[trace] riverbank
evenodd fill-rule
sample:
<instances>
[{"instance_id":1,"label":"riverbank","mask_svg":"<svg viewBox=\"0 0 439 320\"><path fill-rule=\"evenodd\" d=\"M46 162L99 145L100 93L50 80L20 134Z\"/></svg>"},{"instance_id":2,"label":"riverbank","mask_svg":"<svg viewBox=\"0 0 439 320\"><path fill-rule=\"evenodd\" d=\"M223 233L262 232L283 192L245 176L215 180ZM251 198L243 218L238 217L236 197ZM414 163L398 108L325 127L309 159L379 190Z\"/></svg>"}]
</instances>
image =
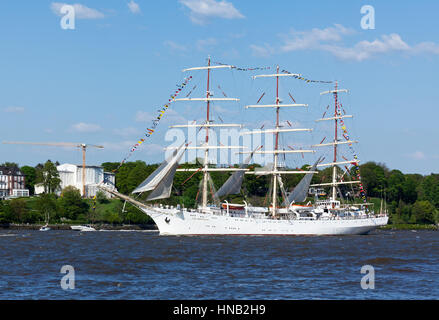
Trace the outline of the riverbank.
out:
<instances>
[{"instance_id":1,"label":"riverbank","mask_svg":"<svg viewBox=\"0 0 439 320\"><path fill-rule=\"evenodd\" d=\"M143 230L158 230L157 226L153 224L137 225L122 225L100 224L86 224L93 227L97 230L134 230L138 231ZM0 224L0 230L39 230L43 225L41 224ZM71 225L81 225L79 224L49 224L49 227L53 230L71 230Z\"/></svg>"},{"instance_id":2,"label":"riverbank","mask_svg":"<svg viewBox=\"0 0 439 320\"><path fill-rule=\"evenodd\" d=\"M378 229L385 230L428 230L435 231L439 230L439 229L438 225L430 224L388 224L390 225L383 226Z\"/></svg>"}]
</instances>

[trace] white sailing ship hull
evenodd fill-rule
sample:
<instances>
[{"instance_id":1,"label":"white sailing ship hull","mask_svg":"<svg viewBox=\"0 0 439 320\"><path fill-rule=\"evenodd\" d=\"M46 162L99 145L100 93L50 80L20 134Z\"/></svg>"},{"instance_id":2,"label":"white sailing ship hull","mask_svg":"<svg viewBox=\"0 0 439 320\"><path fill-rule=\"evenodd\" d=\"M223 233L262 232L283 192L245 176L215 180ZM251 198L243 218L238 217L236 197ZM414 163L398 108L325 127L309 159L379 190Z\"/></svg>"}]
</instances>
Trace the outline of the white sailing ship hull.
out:
<instances>
[{"instance_id":1,"label":"white sailing ship hull","mask_svg":"<svg viewBox=\"0 0 439 320\"><path fill-rule=\"evenodd\" d=\"M352 219L326 220L308 220L296 219L288 220L263 218L241 217L236 217L205 212L193 212L182 210L173 209L155 208L151 209L143 207L142 211L149 215L154 221L158 227L161 235L353 235L366 234L380 226L386 225L388 221L388 216Z\"/></svg>"}]
</instances>

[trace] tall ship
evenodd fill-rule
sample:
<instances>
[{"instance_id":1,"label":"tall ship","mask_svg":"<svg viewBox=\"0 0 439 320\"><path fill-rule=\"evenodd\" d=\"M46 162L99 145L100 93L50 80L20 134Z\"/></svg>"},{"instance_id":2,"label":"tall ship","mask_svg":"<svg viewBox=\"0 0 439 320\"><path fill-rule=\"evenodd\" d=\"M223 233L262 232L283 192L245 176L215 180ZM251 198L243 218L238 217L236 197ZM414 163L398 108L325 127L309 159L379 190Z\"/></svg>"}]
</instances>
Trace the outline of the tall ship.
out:
<instances>
[{"instance_id":1,"label":"tall ship","mask_svg":"<svg viewBox=\"0 0 439 320\"><path fill-rule=\"evenodd\" d=\"M209 163L209 150L218 149L243 149L242 146L213 145L209 139L210 129L217 127L240 127L240 124L215 123L211 118L211 104L215 102L239 101L239 99L226 97L220 98L213 97L211 90L211 78L214 71L236 68L231 65L212 65L209 57L206 66L185 69L184 72L203 70L207 73L206 96L198 98L175 98L174 101L204 102L206 106L206 119L201 123L178 125L172 127L194 127L205 131L204 141L198 145L186 142L175 148L169 157L133 191L134 195L149 192L145 203L101 185L100 188L132 204L151 217L157 226L161 235L333 235L366 234L380 226L387 225L388 219L386 212L375 213L369 204L365 202L342 203L344 190L341 186L361 184L360 179L353 181L346 181L346 175L340 174L340 165L357 165L359 159L340 161L337 150L343 145L351 146L355 141L349 139L341 140L339 128L341 123L344 128L343 119L351 117L340 112L339 94L347 91L336 86L334 90L326 91L321 94L332 94L334 98L334 115L317 121L333 121L335 133L333 142L316 144L307 150L295 148L288 150L281 147L279 139L281 134L293 134L299 132L309 132L313 129L284 127L281 121L281 110L308 107L308 105L296 103L287 104L282 102L279 96L279 81L286 77L299 77L300 75L287 72L280 72L278 66L274 74L262 74L252 77L275 81L276 85L274 104L257 104L244 106L246 109L261 109L274 111L274 128L246 131L241 134L274 134L274 147L267 150L260 146L252 150L239 151L245 159L238 168L212 167ZM199 192L201 196L200 203L194 208L186 208L181 205L173 206L147 202L170 197L176 171L191 172L202 175ZM245 175L269 176L269 187L267 192L270 202L265 206L253 206L245 200L241 203L230 203L224 199L227 195L240 193ZM322 147L332 147L334 154L333 162L322 163L322 156L307 170L288 170L279 157L296 154L315 153ZM204 157L202 166L198 168L179 169L179 163L186 150L202 150ZM311 184L312 179L318 167L332 167L332 182ZM254 154L272 155L272 163L254 170L248 168ZM215 192L210 172L233 172L226 182ZM323 199L317 195L314 202L304 203L311 188L327 188L331 188L330 196ZM285 189L283 177L293 174L298 174L303 176L299 184L289 194Z\"/></svg>"}]
</instances>

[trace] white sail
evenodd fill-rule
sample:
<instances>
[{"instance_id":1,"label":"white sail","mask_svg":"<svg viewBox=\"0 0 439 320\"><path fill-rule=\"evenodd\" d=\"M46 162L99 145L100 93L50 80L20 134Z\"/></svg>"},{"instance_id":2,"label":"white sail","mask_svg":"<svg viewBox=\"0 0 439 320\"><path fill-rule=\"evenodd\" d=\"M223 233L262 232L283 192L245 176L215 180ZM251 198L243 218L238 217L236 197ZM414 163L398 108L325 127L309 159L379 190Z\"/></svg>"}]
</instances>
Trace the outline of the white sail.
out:
<instances>
[{"instance_id":1,"label":"white sail","mask_svg":"<svg viewBox=\"0 0 439 320\"><path fill-rule=\"evenodd\" d=\"M296 203L305 201L312 178L314 174L313 172L306 174L299 183L294 189L292 193L288 196L288 203L285 204L288 205L294 202ZM321 156L314 164L310 170L315 171L318 164L318 163L322 161L322 160Z\"/></svg>"},{"instance_id":2,"label":"white sail","mask_svg":"<svg viewBox=\"0 0 439 320\"><path fill-rule=\"evenodd\" d=\"M230 194L237 194L240 192L245 172L245 169L248 165L253 156L254 153L258 148L251 153L240 167L241 170L234 172L228 179L215 194L215 197L219 198L220 197Z\"/></svg>"},{"instance_id":3,"label":"white sail","mask_svg":"<svg viewBox=\"0 0 439 320\"><path fill-rule=\"evenodd\" d=\"M172 156L167 159L150 175L131 193L140 193L152 190L156 188L159 184L165 177L173 167L175 163L178 163L178 161L181 157L182 153L179 157L177 155L185 144L182 144L178 149L174 151Z\"/></svg>"},{"instance_id":4,"label":"white sail","mask_svg":"<svg viewBox=\"0 0 439 320\"><path fill-rule=\"evenodd\" d=\"M166 198L170 197L171 192L175 173L178 166L178 162L181 157L183 153L181 153L177 160L173 164L170 169L165 176L151 193L146 200L149 201L153 200Z\"/></svg>"}]
</instances>

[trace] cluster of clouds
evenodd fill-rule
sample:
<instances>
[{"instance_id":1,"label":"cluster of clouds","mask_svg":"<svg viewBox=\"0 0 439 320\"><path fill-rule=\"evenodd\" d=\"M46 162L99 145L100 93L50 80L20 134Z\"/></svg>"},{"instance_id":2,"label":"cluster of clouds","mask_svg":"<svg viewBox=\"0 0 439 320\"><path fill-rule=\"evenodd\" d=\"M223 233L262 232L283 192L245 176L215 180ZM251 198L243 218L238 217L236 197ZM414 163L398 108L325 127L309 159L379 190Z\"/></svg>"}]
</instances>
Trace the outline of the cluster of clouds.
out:
<instances>
[{"instance_id":1,"label":"cluster of clouds","mask_svg":"<svg viewBox=\"0 0 439 320\"><path fill-rule=\"evenodd\" d=\"M210 18L236 19L244 18L244 15L237 10L232 3L224 0L217 1L213 0L179 0L180 3L186 7L189 11L189 17L192 22L196 24L206 24Z\"/></svg>"},{"instance_id":2,"label":"cluster of clouds","mask_svg":"<svg viewBox=\"0 0 439 320\"><path fill-rule=\"evenodd\" d=\"M278 52L285 53L308 50L321 51L327 52L342 60L348 60L360 62L374 57L380 54L391 53L403 53L411 55L423 53L439 54L439 44L432 42L422 42L414 45L410 45L403 40L399 34L395 33L381 35L379 38L372 41L362 40L350 46L342 44L347 36L355 35L357 33L354 29L347 28L339 24L322 29L316 28L304 31L300 31L293 29L288 33L280 36L282 41L280 46L276 47L268 44L258 45L252 44L250 47L254 55L266 57L273 55Z\"/></svg>"},{"instance_id":3,"label":"cluster of clouds","mask_svg":"<svg viewBox=\"0 0 439 320\"><path fill-rule=\"evenodd\" d=\"M188 11L188 16L193 23L202 25L208 23L209 19L215 18L230 19L240 19L246 17L236 9L232 3L225 0L178 0ZM90 8L81 4L77 3L72 5L75 10L75 17L78 19L101 19L106 17L105 13L96 9ZM63 16L61 9L64 5L68 5L67 3L59 2L52 2L50 6L52 12L59 16ZM140 5L134 1L130 0L127 4L129 11L134 14L140 14L141 10Z\"/></svg>"},{"instance_id":4,"label":"cluster of clouds","mask_svg":"<svg viewBox=\"0 0 439 320\"><path fill-rule=\"evenodd\" d=\"M75 19L103 19L108 15L103 12L96 9L90 8L84 5L78 3L74 4L70 4L59 2L52 2L50 6L53 13L59 16L65 15L61 11L62 7L66 5L70 5L74 7L75 11ZM130 12L134 14L141 14L141 9L139 4L132 0L126 4Z\"/></svg>"}]
</instances>

